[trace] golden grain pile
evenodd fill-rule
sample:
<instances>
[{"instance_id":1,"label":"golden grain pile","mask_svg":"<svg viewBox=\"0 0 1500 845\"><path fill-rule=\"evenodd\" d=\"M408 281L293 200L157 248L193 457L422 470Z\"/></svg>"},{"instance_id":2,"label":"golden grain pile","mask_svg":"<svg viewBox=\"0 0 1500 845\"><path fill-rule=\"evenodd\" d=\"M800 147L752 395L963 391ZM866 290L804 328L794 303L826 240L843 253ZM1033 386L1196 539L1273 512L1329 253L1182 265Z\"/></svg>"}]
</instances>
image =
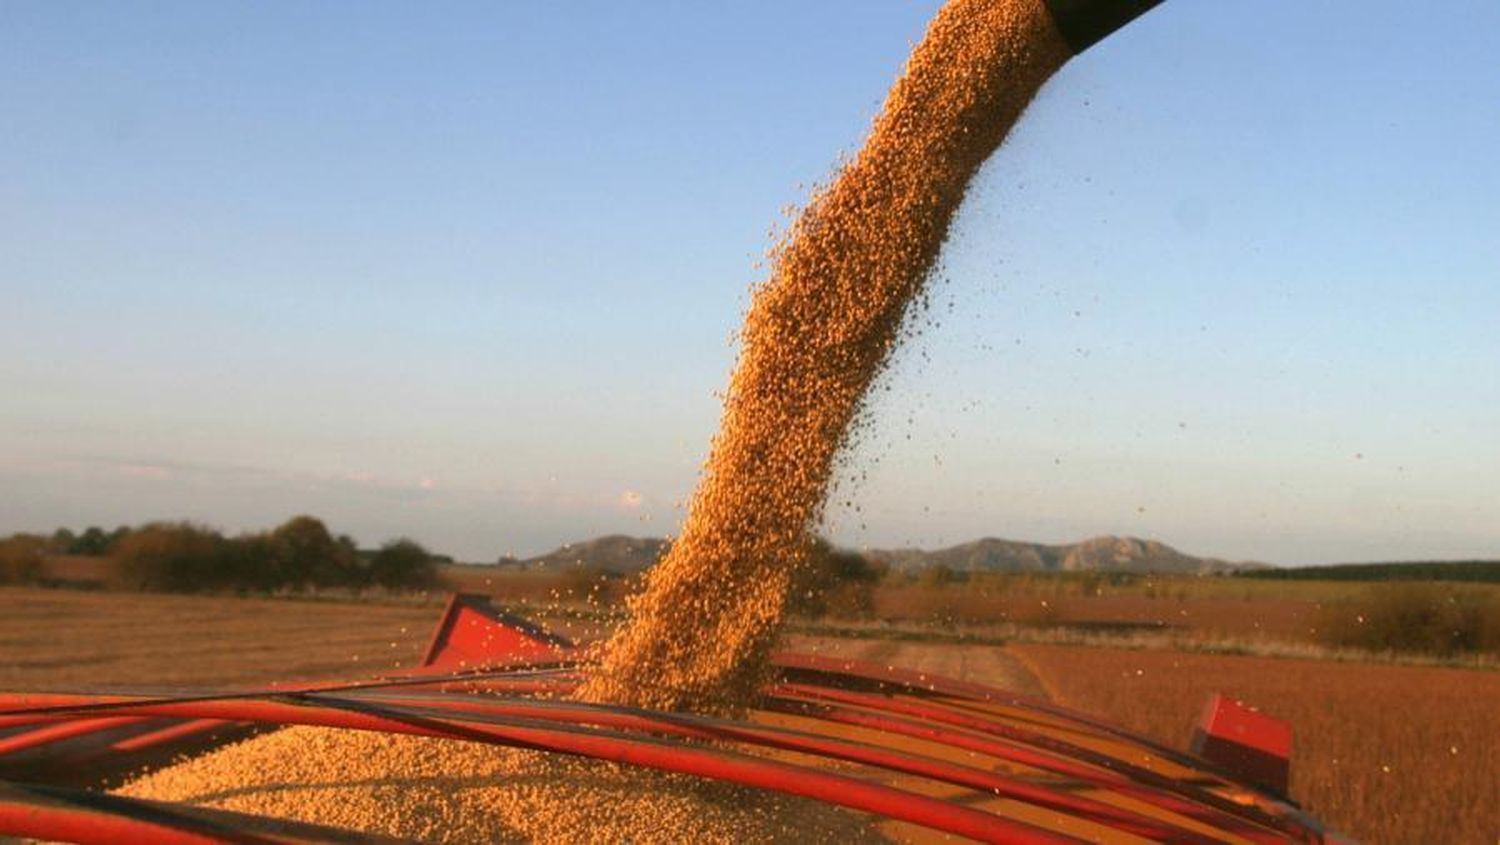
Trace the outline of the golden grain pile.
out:
<instances>
[{"instance_id":1,"label":"golden grain pile","mask_svg":"<svg viewBox=\"0 0 1500 845\"><path fill-rule=\"evenodd\" d=\"M122 794L196 804L310 822L428 842L628 842L683 841L725 843L788 841L847 843L881 840L858 816L821 803L614 764L475 743L309 727L294 727L257 737L139 779L120 790Z\"/></svg>"},{"instance_id":2,"label":"golden grain pile","mask_svg":"<svg viewBox=\"0 0 1500 845\"><path fill-rule=\"evenodd\" d=\"M581 693L587 699L666 709L734 713L752 699L760 685L797 566L808 553L809 530L819 517L835 460L865 394L896 344L908 306L922 289L973 174L1000 143L1042 83L1071 55L1039 0L953 0L941 10L893 88L861 151L811 201L771 254L771 276L755 293L741 333L741 354L725 397L721 426L682 530L666 557L648 572L644 590L630 601L631 620L608 642L600 668Z\"/></svg>"},{"instance_id":3,"label":"golden grain pile","mask_svg":"<svg viewBox=\"0 0 1500 845\"><path fill-rule=\"evenodd\" d=\"M809 530L820 515L832 468L864 395L896 344L909 303L921 292L971 177L1003 139L1037 89L1070 55L1039 0L952 0L940 12L894 87L863 149L811 201L772 253L770 278L756 290L741 335L741 354L725 398L721 427L681 534L630 604L631 620L611 640L581 695L588 700L735 714L754 700L797 567L809 552ZM299 727L264 736L143 779L126 789L137 796L196 802L428 840L449 841L867 841L874 836L849 815L826 806L640 771L486 746Z\"/></svg>"}]
</instances>

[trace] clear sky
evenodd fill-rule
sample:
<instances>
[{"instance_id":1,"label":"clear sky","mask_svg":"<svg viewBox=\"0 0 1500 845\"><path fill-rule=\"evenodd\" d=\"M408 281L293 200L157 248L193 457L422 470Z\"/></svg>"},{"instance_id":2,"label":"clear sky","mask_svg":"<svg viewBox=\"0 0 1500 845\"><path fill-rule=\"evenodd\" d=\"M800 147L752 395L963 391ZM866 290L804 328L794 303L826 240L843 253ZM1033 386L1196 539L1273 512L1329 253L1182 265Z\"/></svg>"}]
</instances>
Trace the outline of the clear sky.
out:
<instances>
[{"instance_id":1,"label":"clear sky","mask_svg":"<svg viewBox=\"0 0 1500 845\"><path fill-rule=\"evenodd\" d=\"M735 328L773 225L857 143L936 2L913 0L727 3L116 3L0 0L0 532L191 517L236 532L310 511L368 544L403 533L466 560L535 552L602 532L672 532L715 425ZM938 318L896 361L848 472L864 475L829 512L828 532L849 545L949 544L989 535L1054 542L1114 532L1159 538L1194 553L1291 563L1500 554L1500 6L1492 2L1169 2L1060 72L973 187L935 285Z\"/></svg>"}]
</instances>

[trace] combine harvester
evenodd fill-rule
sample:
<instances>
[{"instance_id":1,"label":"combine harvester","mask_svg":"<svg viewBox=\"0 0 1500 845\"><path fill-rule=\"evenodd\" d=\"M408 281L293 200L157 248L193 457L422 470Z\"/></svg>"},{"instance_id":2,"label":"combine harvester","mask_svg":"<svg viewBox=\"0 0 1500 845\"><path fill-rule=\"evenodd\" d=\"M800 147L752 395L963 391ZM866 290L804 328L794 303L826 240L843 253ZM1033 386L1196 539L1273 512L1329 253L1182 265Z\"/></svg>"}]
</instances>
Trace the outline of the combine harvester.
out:
<instances>
[{"instance_id":1,"label":"combine harvester","mask_svg":"<svg viewBox=\"0 0 1500 845\"><path fill-rule=\"evenodd\" d=\"M1165 841L1186 843L1341 842L1286 798L1290 733L1287 725L1220 697L1211 702L1189 755L1053 704L974 683L815 655L783 653L774 658L778 673L756 709L743 721L571 702L565 698L579 683L583 648L494 607L482 596L456 595L438 623L421 668L363 681L276 685L256 689L0 694L0 822L0 835L91 843L317 842L342 843L389 841L367 834L210 809L124 798L86 788L258 730L298 724L388 732L544 750L706 778L825 801L882 818L880 831L896 841L923 841L938 833L989 842Z\"/></svg>"}]
</instances>

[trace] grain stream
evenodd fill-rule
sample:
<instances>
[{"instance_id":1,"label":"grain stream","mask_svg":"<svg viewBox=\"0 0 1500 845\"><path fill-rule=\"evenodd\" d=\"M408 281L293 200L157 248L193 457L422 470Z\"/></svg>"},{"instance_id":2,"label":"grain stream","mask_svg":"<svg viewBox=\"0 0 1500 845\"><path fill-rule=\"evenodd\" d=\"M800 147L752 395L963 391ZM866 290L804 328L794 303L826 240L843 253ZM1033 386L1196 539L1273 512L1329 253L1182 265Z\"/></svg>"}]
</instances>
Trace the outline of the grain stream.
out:
<instances>
[{"instance_id":1,"label":"grain stream","mask_svg":"<svg viewBox=\"0 0 1500 845\"><path fill-rule=\"evenodd\" d=\"M1043 82L1071 56L1039 0L953 0L939 12L895 84L862 149L813 198L770 255L770 277L755 290L740 336L741 352L724 399L721 425L680 535L629 603L630 619L603 649L601 665L580 694L587 700L730 714L741 712L761 685L797 568L810 552L810 529L820 518L835 460L850 436L862 399L900 338L909 306L921 294L972 176L1004 138Z\"/></svg>"}]
</instances>

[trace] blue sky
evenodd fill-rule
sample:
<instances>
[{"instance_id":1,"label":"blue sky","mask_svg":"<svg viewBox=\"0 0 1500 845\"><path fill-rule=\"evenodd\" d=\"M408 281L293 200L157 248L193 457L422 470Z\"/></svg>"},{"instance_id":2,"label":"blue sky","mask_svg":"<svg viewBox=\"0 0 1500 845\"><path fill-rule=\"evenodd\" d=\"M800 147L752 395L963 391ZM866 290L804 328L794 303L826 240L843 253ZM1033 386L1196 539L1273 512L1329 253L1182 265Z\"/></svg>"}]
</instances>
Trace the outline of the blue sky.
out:
<instances>
[{"instance_id":1,"label":"blue sky","mask_svg":"<svg viewBox=\"0 0 1500 845\"><path fill-rule=\"evenodd\" d=\"M735 328L772 228L860 137L937 2L291 4L0 2L0 532L188 517L240 531L311 511L367 543L404 533L467 560L536 552L592 534L672 532L715 426ZM1104 532L1157 537L1192 552L1286 563L1500 554L1500 156L1499 7L1487 2L1399 3L1198 3L1175 0L1063 68L974 185L934 284L935 315L888 373L825 528L850 545L949 544L984 535L1062 542Z\"/></svg>"}]
</instances>

